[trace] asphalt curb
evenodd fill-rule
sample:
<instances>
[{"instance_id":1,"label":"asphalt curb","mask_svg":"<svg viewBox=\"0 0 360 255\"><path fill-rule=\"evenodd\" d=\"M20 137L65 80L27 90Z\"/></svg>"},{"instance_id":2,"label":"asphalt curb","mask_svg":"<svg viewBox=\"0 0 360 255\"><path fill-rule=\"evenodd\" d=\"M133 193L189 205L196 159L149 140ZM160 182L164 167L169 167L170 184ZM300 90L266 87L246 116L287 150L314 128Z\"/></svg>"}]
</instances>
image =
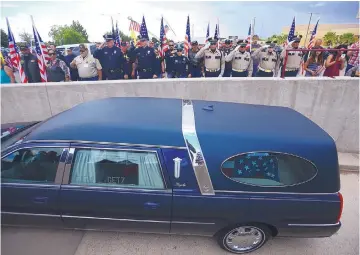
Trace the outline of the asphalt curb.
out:
<instances>
[{"instance_id":1,"label":"asphalt curb","mask_svg":"<svg viewBox=\"0 0 360 255\"><path fill-rule=\"evenodd\" d=\"M353 153L344 153L338 152L338 157L340 169L342 171L344 171L359 172L359 154Z\"/></svg>"}]
</instances>

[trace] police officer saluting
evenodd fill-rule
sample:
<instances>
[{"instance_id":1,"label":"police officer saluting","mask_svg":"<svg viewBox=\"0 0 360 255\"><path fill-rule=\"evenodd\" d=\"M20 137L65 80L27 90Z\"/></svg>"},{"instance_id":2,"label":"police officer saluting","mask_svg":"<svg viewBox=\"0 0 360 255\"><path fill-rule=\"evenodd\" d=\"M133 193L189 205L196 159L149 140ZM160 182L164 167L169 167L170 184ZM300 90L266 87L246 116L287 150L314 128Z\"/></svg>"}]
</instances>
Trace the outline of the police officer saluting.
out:
<instances>
[{"instance_id":1,"label":"police officer saluting","mask_svg":"<svg viewBox=\"0 0 360 255\"><path fill-rule=\"evenodd\" d=\"M137 70L138 71L139 79L148 79L157 78L157 73L158 71L156 67L158 62L156 56L154 49L148 46L148 39L144 37L140 39L140 43L139 47L135 49L133 54L135 62L133 66L132 76L135 76L135 70Z\"/></svg>"},{"instance_id":2,"label":"police officer saluting","mask_svg":"<svg viewBox=\"0 0 360 255\"><path fill-rule=\"evenodd\" d=\"M217 41L215 40L209 40L210 42L206 45L197 53L195 57L198 59L204 58L205 72L205 77L222 77L224 73L225 65L225 59L223 56L222 52L218 49L217 48Z\"/></svg>"},{"instance_id":3,"label":"police officer saluting","mask_svg":"<svg viewBox=\"0 0 360 255\"><path fill-rule=\"evenodd\" d=\"M301 63L303 55L304 54L300 51L288 51L288 55L285 68L285 77L296 77L300 68ZM295 37L297 38L294 38L291 44L281 52L280 57L279 66L281 61L283 65L286 55L286 49L297 49L299 48L300 38Z\"/></svg>"},{"instance_id":4,"label":"police officer saluting","mask_svg":"<svg viewBox=\"0 0 360 255\"><path fill-rule=\"evenodd\" d=\"M189 62L188 58L184 55L183 54L183 49L179 44L176 49L177 53L176 54L172 59L173 62L171 63L172 69L171 68L172 77L175 78L191 78L191 74L189 72L189 67L188 69Z\"/></svg>"},{"instance_id":5,"label":"police officer saluting","mask_svg":"<svg viewBox=\"0 0 360 255\"><path fill-rule=\"evenodd\" d=\"M246 51L246 49L247 43L242 40L241 39L238 43L239 45L232 51L230 53L225 59L226 63L230 63L232 68L232 77L250 77L252 76L253 68L253 63L252 58L250 53Z\"/></svg>"},{"instance_id":6,"label":"police officer saluting","mask_svg":"<svg viewBox=\"0 0 360 255\"><path fill-rule=\"evenodd\" d=\"M176 50L174 48L175 46L174 41L170 40L169 40L168 44L169 48L166 52L165 55L165 62L166 70L165 70L167 74L167 78L172 78L172 71L171 73L173 60L172 58L176 55Z\"/></svg>"},{"instance_id":7,"label":"police officer saluting","mask_svg":"<svg viewBox=\"0 0 360 255\"><path fill-rule=\"evenodd\" d=\"M227 39L226 41L225 39L225 44L223 48L222 47L222 52L225 59L226 61L226 58L230 53L233 49L231 43L231 41ZM232 72L232 66L231 62L225 62L225 68L223 77L230 77Z\"/></svg>"},{"instance_id":8,"label":"police officer saluting","mask_svg":"<svg viewBox=\"0 0 360 255\"><path fill-rule=\"evenodd\" d=\"M275 44L270 42L266 43L270 45L266 45L256 50L253 54L253 58L255 59L259 59L260 63L259 61L258 71L256 75L258 77L273 77L277 70L276 70L278 59L277 55L274 51Z\"/></svg>"},{"instance_id":9,"label":"police officer saluting","mask_svg":"<svg viewBox=\"0 0 360 255\"><path fill-rule=\"evenodd\" d=\"M201 77L201 66L198 60L198 59L195 58L196 55L199 51L198 42L196 41L192 41L191 44L192 45L191 49L188 54L189 58L189 71L191 75L192 79L193 78Z\"/></svg>"},{"instance_id":10,"label":"police officer saluting","mask_svg":"<svg viewBox=\"0 0 360 255\"><path fill-rule=\"evenodd\" d=\"M128 79L128 70L124 56L120 49L117 47L115 47L113 35L108 35L105 37L106 43L106 47L104 42L99 48L100 49L95 50L94 55L95 58L99 59L103 69L103 74L105 74L106 79L111 80Z\"/></svg>"}]
</instances>

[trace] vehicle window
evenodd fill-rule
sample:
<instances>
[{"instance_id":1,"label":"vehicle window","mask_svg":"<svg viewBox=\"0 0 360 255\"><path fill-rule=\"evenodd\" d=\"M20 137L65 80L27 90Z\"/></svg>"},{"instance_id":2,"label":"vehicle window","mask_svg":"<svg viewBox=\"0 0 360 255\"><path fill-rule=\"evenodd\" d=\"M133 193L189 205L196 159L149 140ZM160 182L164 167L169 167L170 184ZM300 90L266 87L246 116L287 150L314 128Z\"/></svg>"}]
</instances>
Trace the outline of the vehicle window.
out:
<instances>
[{"instance_id":1,"label":"vehicle window","mask_svg":"<svg viewBox=\"0 0 360 255\"><path fill-rule=\"evenodd\" d=\"M115 186L152 189L163 189L164 187L161 171L156 152L123 151L88 149L79 149L75 151L70 178L70 184L75 184L95 186Z\"/></svg>"},{"instance_id":2,"label":"vehicle window","mask_svg":"<svg viewBox=\"0 0 360 255\"><path fill-rule=\"evenodd\" d=\"M221 169L223 174L234 181L257 186L285 186L296 185L311 180L317 174L317 170L314 164L304 159L287 154L277 153L257 152L259 153L247 153L231 157L222 164Z\"/></svg>"},{"instance_id":3,"label":"vehicle window","mask_svg":"<svg viewBox=\"0 0 360 255\"><path fill-rule=\"evenodd\" d=\"M1 164L1 177L3 184L4 182L37 183L53 183L55 180L56 173L59 161L63 148L30 148L28 149L21 149L3 158Z\"/></svg>"}]
</instances>

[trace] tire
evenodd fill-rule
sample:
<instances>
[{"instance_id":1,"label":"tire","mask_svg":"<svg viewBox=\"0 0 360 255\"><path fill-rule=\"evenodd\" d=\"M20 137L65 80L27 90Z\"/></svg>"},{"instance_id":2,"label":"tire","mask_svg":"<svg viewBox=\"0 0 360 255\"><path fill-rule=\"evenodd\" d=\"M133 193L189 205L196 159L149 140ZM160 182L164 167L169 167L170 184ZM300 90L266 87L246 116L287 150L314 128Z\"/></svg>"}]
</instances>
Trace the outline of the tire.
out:
<instances>
[{"instance_id":1,"label":"tire","mask_svg":"<svg viewBox=\"0 0 360 255\"><path fill-rule=\"evenodd\" d=\"M262 247L268 240L271 236L271 232L267 226L260 224L250 223L248 224L243 224L227 228L219 232L217 241L220 247L225 250L237 254L242 254L251 252L256 250ZM239 247L233 247L228 243L235 239L234 246L236 245L236 241L248 238L249 236L249 240L253 239L256 244L250 244L250 246L243 245L242 249ZM240 233L240 232L244 234L237 236L236 234ZM232 240L231 235L233 235L233 239ZM247 243L251 243L250 241Z\"/></svg>"}]
</instances>

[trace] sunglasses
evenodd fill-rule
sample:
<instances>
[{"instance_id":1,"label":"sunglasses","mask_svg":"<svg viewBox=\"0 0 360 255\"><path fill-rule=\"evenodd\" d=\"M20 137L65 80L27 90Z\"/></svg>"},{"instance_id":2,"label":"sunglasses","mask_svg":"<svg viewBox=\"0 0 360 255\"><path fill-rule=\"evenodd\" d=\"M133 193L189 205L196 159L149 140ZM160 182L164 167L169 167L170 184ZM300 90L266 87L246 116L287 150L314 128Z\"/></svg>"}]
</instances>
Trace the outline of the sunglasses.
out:
<instances>
[{"instance_id":1,"label":"sunglasses","mask_svg":"<svg viewBox=\"0 0 360 255\"><path fill-rule=\"evenodd\" d=\"M169 47L174 47L174 45L169 45Z\"/></svg>"},{"instance_id":2,"label":"sunglasses","mask_svg":"<svg viewBox=\"0 0 360 255\"><path fill-rule=\"evenodd\" d=\"M210 43L210 45L216 45L216 43Z\"/></svg>"},{"instance_id":3,"label":"sunglasses","mask_svg":"<svg viewBox=\"0 0 360 255\"><path fill-rule=\"evenodd\" d=\"M49 56L56 55L55 53L48 53Z\"/></svg>"},{"instance_id":4,"label":"sunglasses","mask_svg":"<svg viewBox=\"0 0 360 255\"><path fill-rule=\"evenodd\" d=\"M85 52L85 50L80 50L81 53Z\"/></svg>"}]
</instances>

